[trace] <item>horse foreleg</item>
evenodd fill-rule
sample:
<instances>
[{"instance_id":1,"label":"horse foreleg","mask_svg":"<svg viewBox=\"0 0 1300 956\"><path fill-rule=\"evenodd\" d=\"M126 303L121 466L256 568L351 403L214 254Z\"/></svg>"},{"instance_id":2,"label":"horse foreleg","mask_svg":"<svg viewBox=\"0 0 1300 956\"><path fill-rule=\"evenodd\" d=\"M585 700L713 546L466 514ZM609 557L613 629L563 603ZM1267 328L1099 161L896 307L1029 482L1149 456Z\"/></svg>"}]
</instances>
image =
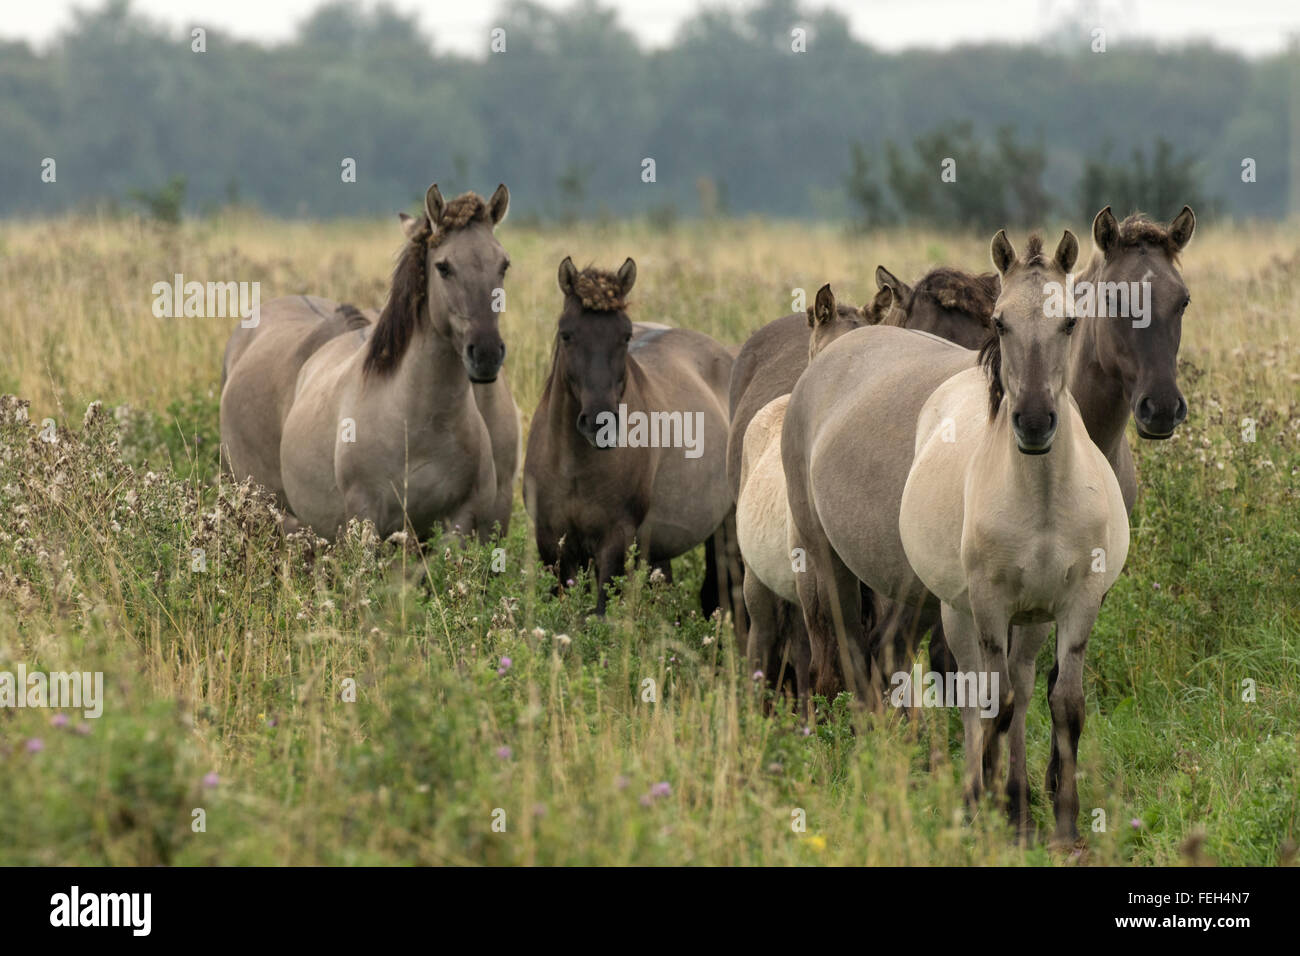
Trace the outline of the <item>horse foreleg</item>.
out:
<instances>
[{"instance_id":1,"label":"horse foreleg","mask_svg":"<svg viewBox=\"0 0 1300 956\"><path fill-rule=\"evenodd\" d=\"M1048 779L1049 789L1054 789L1055 843L1071 843L1078 839L1077 821L1079 802L1076 779L1078 746L1085 718L1085 701L1083 689L1084 656L1088 640L1099 609L1093 606L1072 609L1057 618L1056 679L1049 693L1049 704L1052 716L1054 764L1049 766Z\"/></svg>"},{"instance_id":2,"label":"horse foreleg","mask_svg":"<svg viewBox=\"0 0 1300 956\"><path fill-rule=\"evenodd\" d=\"M1026 716L1035 685L1035 668L1037 656L1051 628L1050 623L1017 627L1011 645L1009 668L1013 694L1013 711L1009 734L1009 762L1006 792L1009 819L1022 841L1027 842L1031 833L1031 822L1026 755Z\"/></svg>"}]
</instances>

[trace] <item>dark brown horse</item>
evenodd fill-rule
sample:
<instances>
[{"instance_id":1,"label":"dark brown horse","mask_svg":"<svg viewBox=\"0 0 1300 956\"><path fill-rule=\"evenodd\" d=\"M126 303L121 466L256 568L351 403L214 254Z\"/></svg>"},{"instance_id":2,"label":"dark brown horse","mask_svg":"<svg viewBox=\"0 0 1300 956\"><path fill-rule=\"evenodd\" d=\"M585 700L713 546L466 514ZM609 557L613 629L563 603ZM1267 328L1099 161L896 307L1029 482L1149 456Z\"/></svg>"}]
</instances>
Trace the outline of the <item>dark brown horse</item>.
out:
<instances>
[{"instance_id":1,"label":"dark brown horse","mask_svg":"<svg viewBox=\"0 0 1300 956\"><path fill-rule=\"evenodd\" d=\"M623 572L628 549L636 543L639 556L671 577L670 559L710 541L702 601L706 614L718 606L717 556L726 553L724 523L735 523L725 477L726 389L733 358L723 346L699 332L631 322L625 300L635 281L636 265L629 257L616 274L590 269L579 271L568 257L559 267L559 284L564 296L547 384L531 424L525 463L524 498L534 523L540 557L565 583L594 561L598 588L596 613L604 614L610 580Z\"/></svg>"}]
</instances>

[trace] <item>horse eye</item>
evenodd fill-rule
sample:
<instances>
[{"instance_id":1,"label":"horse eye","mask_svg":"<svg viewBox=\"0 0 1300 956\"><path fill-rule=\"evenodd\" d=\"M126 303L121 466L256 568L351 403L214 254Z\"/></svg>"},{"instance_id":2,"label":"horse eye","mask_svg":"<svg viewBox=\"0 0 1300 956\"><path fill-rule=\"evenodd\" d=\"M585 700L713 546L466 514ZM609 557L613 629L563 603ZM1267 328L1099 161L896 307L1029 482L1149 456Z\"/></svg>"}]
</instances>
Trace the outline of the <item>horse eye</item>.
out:
<instances>
[{"instance_id":1,"label":"horse eye","mask_svg":"<svg viewBox=\"0 0 1300 956\"><path fill-rule=\"evenodd\" d=\"M1191 300L1190 294L1185 299L1183 305L1184 310L1190 304Z\"/></svg>"},{"instance_id":2,"label":"horse eye","mask_svg":"<svg viewBox=\"0 0 1300 956\"><path fill-rule=\"evenodd\" d=\"M453 272L452 266L445 260L440 260L435 263L435 266L439 274L444 278L450 277Z\"/></svg>"},{"instance_id":3,"label":"horse eye","mask_svg":"<svg viewBox=\"0 0 1300 956\"><path fill-rule=\"evenodd\" d=\"M569 343L571 340L571 334L568 332L560 332L560 340L564 343Z\"/></svg>"}]
</instances>

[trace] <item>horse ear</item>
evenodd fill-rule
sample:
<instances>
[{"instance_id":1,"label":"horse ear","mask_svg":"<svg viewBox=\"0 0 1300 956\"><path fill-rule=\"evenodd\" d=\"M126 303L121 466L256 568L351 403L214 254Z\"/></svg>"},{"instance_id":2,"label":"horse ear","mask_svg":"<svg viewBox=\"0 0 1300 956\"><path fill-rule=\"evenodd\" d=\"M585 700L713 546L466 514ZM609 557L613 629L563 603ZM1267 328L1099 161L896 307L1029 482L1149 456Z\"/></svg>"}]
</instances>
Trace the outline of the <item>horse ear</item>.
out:
<instances>
[{"instance_id":1,"label":"horse ear","mask_svg":"<svg viewBox=\"0 0 1300 956\"><path fill-rule=\"evenodd\" d=\"M629 257L618 271L617 275L620 285L622 294L625 298L634 285L636 277L636 265L633 259Z\"/></svg>"},{"instance_id":2,"label":"horse ear","mask_svg":"<svg viewBox=\"0 0 1300 956\"><path fill-rule=\"evenodd\" d=\"M1109 204L1098 213L1093 222L1092 231L1094 242L1098 249L1105 255L1109 255L1119 242L1119 226Z\"/></svg>"},{"instance_id":3,"label":"horse ear","mask_svg":"<svg viewBox=\"0 0 1300 956\"><path fill-rule=\"evenodd\" d=\"M1000 230L993 238L991 246L991 256L993 264L1000 275L1005 275L1017 259L1016 253L1004 230Z\"/></svg>"},{"instance_id":4,"label":"horse ear","mask_svg":"<svg viewBox=\"0 0 1300 956\"><path fill-rule=\"evenodd\" d=\"M869 308L863 310L864 317L869 324L878 324L882 322L890 311L893 299L893 293L887 286L877 292Z\"/></svg>"},{"instance_id":5,"label":"horse ear","mask_svg":"<svg viewBox=\"0 0 1300 956\"><path fill-rule=\"evenodd\" d=\"M812 318L814 325L822 325L830 322L836 317L836 305L834 295L829 283L822 286L816 294Z\"/></svg>"},{"instance_id":6,"label":"horse ear","mask_svg":"<svg viewBox=\"0 0 1300 956\"><path fill-rule=\"evenodd\" d=\"M1077 260L1079 249L1079 245L1077 239L1071 231L1066 228L1059 243L1054 256L1055 264L1065 273L1069 273Z\"/></svg>"},{"instance_id":7,"label":"horse ear","mask_svg":"<svg viewBox=\"0 0 1300 956\"><path fill-rule=\"evenodd\" d=\"M489 213L494 226L499 224L506 216L509 203L509 191L503 182L497 188L490 199L488 205Z\"/></svg>"},{"instance_id":8,"label":"horse ear","mask_svg":"<svg viewBox=\"0 0 1300 956\"><path fill-rule=\"evenodd\" d=\"M903 304L910 296L911 290L909 286L900 280L882 265L878 265L875 274L878 289L888 289L893 297L894 303L901 308Z\"/></svg>"},{"instance_id":9,"label":"horse ear","mask_svg":"<svg viewBox=\"0 0 1300 956\"><path fill-rule=\"evenodd\" d=\"M436 183L428 188L425 198L425 210L431 225L435 229L441 220L446 204Z\"/></svg>"},{"instance_id":10,"label":"horse ear","mask_svg":"<svg viewBox=\"0 0 1300 956\"><path fill-rule=\"evenodd\" d=\"M558 277L559 287L565 296L576 295L575 285L578 273L571 257L566 256L559 266Z\"/></svg>"},{"instance_id":11,"label":"horse ear","mask_svg":"<svg viewBox=\"0 0 1300 956\"><path fill-rule=\"evenodd\" d=\"M1181 251L1191 239L1196 223L1195 216L1190 206L1185 205L1180 213L1171 223L1169 229L1169 234L1177 249Z\"/></svg>"},{"instance_id":12,"label":"horse ear","mask_svg":"<svg viewBox=\"0 0 1300 956\"><path fill-rule=\"evenodd\" d=\"M414 240L419 228L419 220L405 213L399 212L399 219L404 235L410 240Z\"/></svg>"}]
</instances>

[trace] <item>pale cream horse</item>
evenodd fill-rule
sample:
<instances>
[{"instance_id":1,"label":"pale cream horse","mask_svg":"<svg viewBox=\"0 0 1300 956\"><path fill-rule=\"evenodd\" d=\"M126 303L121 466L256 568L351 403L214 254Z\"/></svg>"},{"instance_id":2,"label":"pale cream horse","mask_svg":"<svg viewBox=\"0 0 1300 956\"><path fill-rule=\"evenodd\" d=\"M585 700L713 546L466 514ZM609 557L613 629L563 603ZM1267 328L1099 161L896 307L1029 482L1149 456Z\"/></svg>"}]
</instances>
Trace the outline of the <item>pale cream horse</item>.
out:
<instances>
[{"instance_id":1,"label":"pale cream horse","mask_svg":"<svg viewBox=\"0 0 1300 956\"><path fill-rule=\"evenodd\" d=\"M781 457L781 432L790 395L784 394L767 403L750 420L744 432L736 515L737 537L744 563L744 597L750 620L746 653L751 669L763 670L774 681L786 667L793 671L797 698L802 708L810 693L808 644L802 636L803 623L796 610L793 620L774 597L797 607L796 569L801 553L791 534L785 478ZM808 313L808 324L813 328L808 338L809 361L833 340L867 322L861 311L839 309L829 283L820 288Z\"/></svg>"},{"instance_id":2,"label":"pale cream horse","mask_svg":"<svg viewBox=\"0 0 1300 956\"><path fill-rule=\"evenodd\" d=\"M507 530L520 454L519 415L500 369L506 352L498 330L503 281L509 260L492 230L506 215L510 194L502 184L488 201L471 192L446 203L435 183L426 193L424 214L417 218L401 216L406 240L385 309L372 321L354 308L302 295L268 302L255 329L238 328L227 346L221 407L222 455L235 478L251 477L277 494L300 522L329 538L352 517L372 520L381 534L409 529L424 537L446 526L486 538L496 525Z\"/></svg>"},{"instance_id":3,"label":"pale cream horse","mask_svg":"<svg viewBox=\"0 0 1300 956\"><path fill-rule=\"evenodd\" d=\"M1028 827L1024 716L1033 691L1036 657L1052 621L1056 621L1058 676L1049 697L1056 751L1060 756L1054 802L1057 841L1075 840L1078 803L1075 775L1079 734L1084 720L1083 655L1105 594L1120 574L1130 542L1124 497L1110 463L1090 438L1067 384L1070 338L1078 320L1049 307L1049 288L1063 289L1079 247L1068 230L1050 261L1044 257L1038 237L1031 237L1024 260L1019 259L1003 231L993 238L992 255L1003 285L993 313L995 335L981 352L981 366L958 372L937 388L925 403L917 421L913 460L902 497L898 528L909 564L926 588L940 599L943 626L967 695L961 711L965 731L966 789L972 799L981 793L986 762L996 770L1000 735L1010 707L1010 794L1017 824ZM978 680L995 680L997 713L983 715L971 694Z\"/></svg>"}]
</instances>

